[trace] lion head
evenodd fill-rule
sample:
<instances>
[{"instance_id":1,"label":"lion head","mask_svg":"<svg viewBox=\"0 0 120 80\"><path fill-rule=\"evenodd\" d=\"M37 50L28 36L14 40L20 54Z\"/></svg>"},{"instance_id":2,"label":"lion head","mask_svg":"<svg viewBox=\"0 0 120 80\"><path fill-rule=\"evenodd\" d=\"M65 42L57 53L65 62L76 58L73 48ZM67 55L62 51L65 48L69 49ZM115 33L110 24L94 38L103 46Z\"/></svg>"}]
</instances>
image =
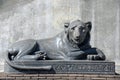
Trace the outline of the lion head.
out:
<instances>
[{"instance_id":1,"label":"lion head","mask_svg":"<svg viewBox=\"0 0 120 80\"><path fill-rule=\"evenodd\" d=\"M90 33L91 29L92 25L91 27L91 22L87 22L85 23L79 20L75 20L75 21L70 22L72 23L65 23L64 27L65 25L65 33L67 34L68 40L75 44L80 44L88 42L90 39Z\"/></svg>"}]
</instances>

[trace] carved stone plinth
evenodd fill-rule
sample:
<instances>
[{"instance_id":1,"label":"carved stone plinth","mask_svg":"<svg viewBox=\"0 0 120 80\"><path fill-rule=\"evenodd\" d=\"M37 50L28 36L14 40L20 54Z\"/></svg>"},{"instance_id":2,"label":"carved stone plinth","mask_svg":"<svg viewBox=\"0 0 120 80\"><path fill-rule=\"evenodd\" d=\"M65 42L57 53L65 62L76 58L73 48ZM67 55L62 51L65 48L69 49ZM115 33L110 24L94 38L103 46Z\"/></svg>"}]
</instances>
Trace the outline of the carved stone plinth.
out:
<instances>
[{"instance_id":1,"label":"carved stone plinth","mask_svg":"<svg viewBox=\"0 0 120 80\"><path fill-rule=\"evenodd\" d=\"M39 66L52 66L51 70L33 70L35 69L31 70L22 70L13 68L6 64L5 68L5 72L10 73L44 73L42 74L47 73L58 73L56 74L61 73L73 73L88 74L115 74L115 64L114 62L102 61L78 61L80 60L67 61L51 60L43 60L39 61L14 61L15 64L25 66L34 66L32 67Z\"/></svg>"}]
</instances>

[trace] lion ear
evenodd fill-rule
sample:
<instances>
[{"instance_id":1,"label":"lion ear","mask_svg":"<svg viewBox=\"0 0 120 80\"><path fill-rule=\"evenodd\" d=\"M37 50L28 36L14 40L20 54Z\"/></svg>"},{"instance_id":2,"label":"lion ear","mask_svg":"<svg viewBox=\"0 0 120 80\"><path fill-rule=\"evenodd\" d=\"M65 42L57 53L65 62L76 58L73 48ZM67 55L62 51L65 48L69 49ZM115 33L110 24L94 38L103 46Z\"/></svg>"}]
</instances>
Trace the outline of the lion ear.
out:
<instances>
[{"instance_id":1,"label":"lion ear","mask_svg":"<svg viewBox=\"0 0 120 80\"><path fill-rule=\"evenodd\" d=\"M86 22L85 24L87 28L88 26L89 30L90 31L91 31L92 25L92 23L90 22Z\"/></svg>"},{"instance_id":2,"label":"lion ear","mask_svg":"<svg viewBox=\"0 0 120 80\"><path fill-rule=\"evenodd\" d=\"M64 27L67 28L69 27L69 23L67 22L68 23L64 23Z\"/></svg>"},{"instance_id":3,"label":"lion ear","mask_svg":"<svg viewBox=\"0 0 120 80\"><path fill-rule=\"evenodd\" d=\"M68 32L68 28L70 23L64 23L64 28L66 34Z\"/></svg>"}]
</instances>

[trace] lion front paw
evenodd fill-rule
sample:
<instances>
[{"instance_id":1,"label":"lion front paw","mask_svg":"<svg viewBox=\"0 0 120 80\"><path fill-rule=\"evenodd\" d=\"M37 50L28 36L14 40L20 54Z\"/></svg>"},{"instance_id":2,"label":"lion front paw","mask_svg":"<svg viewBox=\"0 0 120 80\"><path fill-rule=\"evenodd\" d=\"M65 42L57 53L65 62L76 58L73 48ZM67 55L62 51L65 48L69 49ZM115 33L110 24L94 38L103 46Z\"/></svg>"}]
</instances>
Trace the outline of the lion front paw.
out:
<instances>
[{"instance_id":1,"label":"lion front paw","mask_svg":"<svg viewBox=\"0 0 120 80\"><path fill-rule=\"evenodd\" d=\"M99 60L100 57L97 55L87 55L87 60Z\"/></svg>"}]
</instances>

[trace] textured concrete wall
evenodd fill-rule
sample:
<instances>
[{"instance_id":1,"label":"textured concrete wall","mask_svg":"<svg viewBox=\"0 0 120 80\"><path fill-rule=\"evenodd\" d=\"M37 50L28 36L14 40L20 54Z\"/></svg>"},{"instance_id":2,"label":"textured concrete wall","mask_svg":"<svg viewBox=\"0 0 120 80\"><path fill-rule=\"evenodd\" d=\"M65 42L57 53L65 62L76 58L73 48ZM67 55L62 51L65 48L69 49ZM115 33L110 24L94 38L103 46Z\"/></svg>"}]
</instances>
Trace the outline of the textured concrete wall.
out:
<instances>
[{"instance_id":1,"label":"textured concrete wall","mask_svg":"<svg viewBox=\"0 0 120 80\"><path fill-rule=\"evenodd\" d=\"M38 39L51 37L55 35L63 30L63 23L71 21L71 20L80 19L86 22L87 21L92 21L93 27L91 34L91 44L99 48L104 52L107 57L107 60L111 60L116 62L116 66L120 64L120 50L119 52L120 46L120 27L119 29L120 21L120 1L118 0L0 0L0 55L1 65L3 65L4 58L3 57L4 52L8 47L11 44L19 40L32 38L34 39ZM1 71L3 71L3 66L0 67Z\"/></svg>"}]
</instances>

